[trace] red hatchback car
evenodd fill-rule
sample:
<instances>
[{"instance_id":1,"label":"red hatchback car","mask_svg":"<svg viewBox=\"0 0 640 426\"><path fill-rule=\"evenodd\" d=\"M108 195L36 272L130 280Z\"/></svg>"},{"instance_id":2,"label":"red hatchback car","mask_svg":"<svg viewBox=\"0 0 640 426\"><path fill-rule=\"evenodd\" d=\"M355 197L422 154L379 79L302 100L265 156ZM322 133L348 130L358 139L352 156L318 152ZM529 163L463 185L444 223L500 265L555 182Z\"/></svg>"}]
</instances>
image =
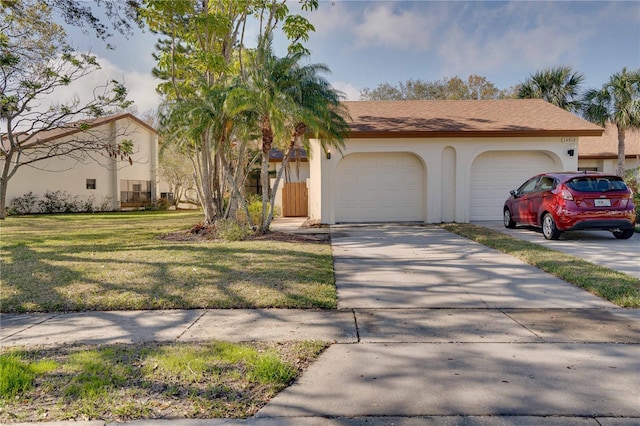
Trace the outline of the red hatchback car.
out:
<instances>
[{"instance_id":1,"label":"red hatchback car","mask_svg":"<svg viewBox=\"0 0 640 426\"><path fill-rule=\"evenodd\" d=\"M628 239L634 234L636 216L632 192L619 176L590 172L568 172L566 173L545 173L530 178L516 190L511 191L511 196L506 200L503 213L505 227L514 228L519 223L541 227L545 239L558 239L562 232L574 230L610 230L617 239Z\"/></svg>"}]
</instances>

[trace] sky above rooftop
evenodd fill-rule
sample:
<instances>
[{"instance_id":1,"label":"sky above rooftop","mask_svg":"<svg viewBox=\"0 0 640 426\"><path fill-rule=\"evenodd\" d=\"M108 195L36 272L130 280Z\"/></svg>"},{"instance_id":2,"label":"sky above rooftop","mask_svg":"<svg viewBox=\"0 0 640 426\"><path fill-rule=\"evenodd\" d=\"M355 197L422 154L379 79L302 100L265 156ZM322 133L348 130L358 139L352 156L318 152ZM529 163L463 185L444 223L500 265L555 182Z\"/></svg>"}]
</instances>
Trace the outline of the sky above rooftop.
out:
<instances>
[{"instance_id":1,"label":"sky above rooftop","mask_svg":"<svg viewBox=\"0 0 640 426\"><path fill-rule=\"evenodd\" d=\"M538 70L567 64L585 75L584 89L601 87L613 73L621 71L623 67L640 69L640 1L432 1L321 0L319 9L306 15L316 29L307 44L311 62L327 64L332 72L327 78L336 88L345 92L349 100L358 100L360 89L376 87L385 82L395 85L410 79L433 81L458 76L465 79L472 74L483 76L502 89L516 85ZM69 27L72 44L79 50L90 51L97 56L103 69L73 89L80 93L97 81L113 78L124 81L140 113L153 109L159 101L150 72L154 65L153 54L156 35L137 31L129 40L117 34L109 41L116 49L109 51L101 40ZM276 55L285 55L286 42L275 40ZM295 10L297 1L289 0L290 8Z\"/></svg>"}]
</instances>

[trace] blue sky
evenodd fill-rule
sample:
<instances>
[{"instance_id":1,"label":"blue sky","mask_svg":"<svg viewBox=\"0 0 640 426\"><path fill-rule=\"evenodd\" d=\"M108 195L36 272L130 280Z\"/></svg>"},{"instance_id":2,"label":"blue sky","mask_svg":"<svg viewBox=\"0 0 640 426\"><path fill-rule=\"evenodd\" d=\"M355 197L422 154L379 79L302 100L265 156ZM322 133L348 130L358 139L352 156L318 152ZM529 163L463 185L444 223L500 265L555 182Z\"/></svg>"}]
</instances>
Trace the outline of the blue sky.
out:
<instances>
[{"instance_id":1,"label":"blue sky","mask_svg":"<svg viewBox=\"0 0 640 426\"><path fill-rule=\"evenodd\" d=\"M434 80L457 76L464 78L471 74L483 76L500 88L507 88L521 82L538 69L568 65L586 76L584 88L600 87L611 75L624 67L640 69L640 1L419 1L321 0L319 9L306 15L316 29L307 45L311 52L311 62L328 64L333 73L326 78L337 88L345 92L351 100L357 100L360 90L366 87L373 88L384 81L393 84L410 79ZM110 40L117 48L109 52L99 39L70 30L74 47L90 51L98 56L103 69L95 78L116 78L125 81L141 113L151 109L159 100L153 92L156 83L150 75L155 36L149 33L138 33L128 40L118 36ZM276 42L277 55L284 55L284 43ZM290 8L295 9L297 1L289 0Z\"/></svg>"}]
</instances>

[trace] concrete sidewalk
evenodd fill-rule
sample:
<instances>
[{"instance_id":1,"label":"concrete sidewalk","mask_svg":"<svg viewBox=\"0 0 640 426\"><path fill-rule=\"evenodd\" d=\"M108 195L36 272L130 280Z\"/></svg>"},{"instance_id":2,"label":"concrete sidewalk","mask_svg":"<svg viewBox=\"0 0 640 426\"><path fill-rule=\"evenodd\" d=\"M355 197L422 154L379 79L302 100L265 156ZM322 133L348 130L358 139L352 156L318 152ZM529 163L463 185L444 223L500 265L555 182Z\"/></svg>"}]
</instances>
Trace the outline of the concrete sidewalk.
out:
<instances>
[{"instance_id":1,"label":"concrete sidewalk","mask_svg":"<svg viewBox=\"0 0 640 426\"><path fill-rule=\"evenodd\" d=\"M317 339L336 342L294 384L280 393L250 420L161 420L128 422L133 425L197 426L230 424L263 425L640 425L640 311L620 308L512 258L432 226L372 225L331 228L340 309L331 311L283 310L220 310L101 312L0 316L0 343L4 346L73 343L101 343L216 339L236 341ZM105 421L72 423L76 425L101 426Z\"/></svg>"}]
</instances>

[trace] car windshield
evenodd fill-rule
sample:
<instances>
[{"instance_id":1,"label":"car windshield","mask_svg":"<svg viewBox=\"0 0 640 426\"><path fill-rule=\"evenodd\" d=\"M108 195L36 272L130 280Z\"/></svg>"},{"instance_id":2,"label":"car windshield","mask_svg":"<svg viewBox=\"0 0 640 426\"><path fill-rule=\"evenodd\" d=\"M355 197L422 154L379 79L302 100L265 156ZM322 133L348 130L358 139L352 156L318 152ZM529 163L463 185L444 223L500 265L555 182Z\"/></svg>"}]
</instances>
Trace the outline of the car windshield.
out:
<instances>
[{"instance_id":1,"label":"car windshield","mask_svg":"<svg viewBox=\"0 0 640 426\"><path fill-rule=\"evenodd\" d=\"M624 182L621 178L612 176L602 177L577 177L569 180L566 184L570 189L581 192L601 192L626 190L627 188Z\"/></svg>"}]
</instances>

